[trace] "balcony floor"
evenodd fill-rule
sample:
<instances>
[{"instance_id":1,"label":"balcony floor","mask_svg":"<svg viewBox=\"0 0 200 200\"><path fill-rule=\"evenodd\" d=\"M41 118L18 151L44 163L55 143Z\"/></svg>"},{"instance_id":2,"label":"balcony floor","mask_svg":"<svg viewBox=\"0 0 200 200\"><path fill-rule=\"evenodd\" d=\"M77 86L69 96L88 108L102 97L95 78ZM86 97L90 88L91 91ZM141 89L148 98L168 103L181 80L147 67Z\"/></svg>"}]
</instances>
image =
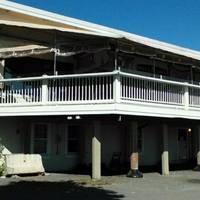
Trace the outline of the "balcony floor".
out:
<instances>
[{"instance_id":1,"label":"balcony floor","mask_svg":"<svg viewBox=\"0 0 200 200\"><path fill-rule=\"evenodd\" d=\"M38 103L28 104L18 105L20 104L14 105L6 105L0 106L0 116L29 116L52 115L93 115L110 114L114 114L136 116L147 116L156 117L175 118L198 119L200 119L200 108L189 107L187 110L182 106L153 103L140 102L123 100L119 103L116 103L113 101L89 103L82 102L78 102L69 104L69 102L65 103L57 102L44 104Z\"/></svg>"},{"instance_id":2,"label":"balcony floor","mask_svg":"<svg viewBox=\"0 0 200 200\"><path fill-rule=\"evenodd\" d=\"M200 86L192 84L166 80L134 74L129 74L117 70L112 72L98 73L50 76L9 79L1 80L0 97L0 116L10 116L55 115L90 115L111 114L158 117L196 119L200 119Z\"/></svg>"}]
</instances>

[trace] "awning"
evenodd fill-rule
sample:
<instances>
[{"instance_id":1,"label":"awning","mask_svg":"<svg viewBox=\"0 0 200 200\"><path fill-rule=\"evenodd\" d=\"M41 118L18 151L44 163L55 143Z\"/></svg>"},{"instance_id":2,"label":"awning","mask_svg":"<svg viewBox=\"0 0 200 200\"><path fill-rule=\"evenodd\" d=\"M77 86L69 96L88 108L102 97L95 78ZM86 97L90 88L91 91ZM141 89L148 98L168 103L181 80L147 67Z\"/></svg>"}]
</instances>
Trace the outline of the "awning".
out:
<instances>
[{"instance_id":1,"label":"awning","mask_svg":"<svg viewBox=\"0 0 200 200\"><path fill-rule=\"evenodd\" d=\"M82 53L96 53L101 51L110 49L110 46L107 44L85 45L73 44L75 45L69 44L62 45L58 43L56 48L54 48L49 46L45 46L41 44L35 43L31 41L24 40L3 36L1 36L0 41L0 59L4 59L14 57L27 57L27 56L43 54L50 53L56 53L57 56L67 57Z\"/></svg>"},{"instance_id":2,"label":"awning","mask_svg":"<svg viewBox=\"0 0 200 200\"><path fill-rule=\"evenodd\" d=\"M29 26L37 28L43 28L59 30L71 32L86 33L86 34L115 38L122 40L126 39L129 42L136 43L156 49L168 52L174 54L190 58L197 60L200 60L200 52L170 44L156 40L147 38L123 31L91 23L81 20L76 19L69 17L64 16L53 13L38 9L8 1L0 1L0 9L4 10L4 14L10 16L11 21L5 21L9 18L5 17L4 18L0 16L0 24L4 24L11 25L28 27ZM48 27L40 23L34 23L36 24L27 23L29 18L32 18L32 22L36 20L43 21L47 21L55 25ZM27 17L27 22L16 22L17 19L22 17L23 19ZM61 27L61 25L66 27L68 26L73 27L73 29L69 28L69 29ZM13 18L20 15L20 17Z\"/></svg>"},{"instance_id":3,"label":"awning","mask_svg":"<svg viewBox=\"0 0 200 200\"><path fill-rule=\"evenodd\" d=\"M51 48L43 45L32 42L17 39L8 37L1 36L0 39L0 59L3 59L13 57L23 57L38 54L42 54L52 52L54 52L54 49Z\"/></svg>"},{"instance_id":4,"label":"awning","mask_svg":"<svg viewBox=\"0 0 200 200\"><path fill-rule=\"evenodd\" d=\"M62 27L46 25L30 23L25 22L15 21L4 20L0 19L0 24L11 26L15 26L22 27L38 29L51 30L55 30L65 32L74 33L90 35L107 37L111 37L111 34L110 36L108 33L108 35L95 32L84 30L73 28L75 29L64 27ZM113 34L112 36L113 37Z\"/></svg>"}]
</instances>

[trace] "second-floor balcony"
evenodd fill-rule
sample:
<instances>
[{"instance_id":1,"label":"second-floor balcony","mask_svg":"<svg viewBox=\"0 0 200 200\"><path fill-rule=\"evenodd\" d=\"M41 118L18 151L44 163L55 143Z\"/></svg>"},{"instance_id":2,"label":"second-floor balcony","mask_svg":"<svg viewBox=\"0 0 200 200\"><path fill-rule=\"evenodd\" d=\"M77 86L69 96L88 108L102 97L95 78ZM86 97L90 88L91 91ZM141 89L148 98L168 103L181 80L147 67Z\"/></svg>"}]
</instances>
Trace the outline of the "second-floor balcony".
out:
<instances>
[{"instance_id":1,"label":"second-floor balcony","mask_svg":"<svg viewBox=\"0 0 200 200\"><path fill-rule=\"evenodd\" d=\"M42 114L63 114L67 115L74 114L124 114L148 116L184 117L189 118L200 118L200 114L198 114L200 110L200 86L185 82L181 82L151 77L119 71L116 71L111 72L65 75L34 77L27 78L5 79L0 80L0 115L21 115Z\"/></svg>"}]
</instances>

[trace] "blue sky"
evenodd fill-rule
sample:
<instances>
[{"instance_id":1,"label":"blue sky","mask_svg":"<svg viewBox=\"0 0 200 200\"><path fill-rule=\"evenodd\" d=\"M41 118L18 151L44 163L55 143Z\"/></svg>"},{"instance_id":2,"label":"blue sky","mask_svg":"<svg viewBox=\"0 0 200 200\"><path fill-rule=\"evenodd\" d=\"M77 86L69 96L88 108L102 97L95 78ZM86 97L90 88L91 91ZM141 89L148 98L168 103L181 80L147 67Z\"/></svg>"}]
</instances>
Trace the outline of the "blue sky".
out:
<instances>
[{"instance_id":1,"label":"blue sky","mask_svg":"<svg viewBox=\"0 0 200 200\"><path fill-rule=\"evenodd\" d=\"M22 3L28 5L65 15L111 27L123 30L144 36L163 41L198 50L200 51L200 0L126 0L55 0L12 0L18 3Z\"/></svg>"}]
</instances>

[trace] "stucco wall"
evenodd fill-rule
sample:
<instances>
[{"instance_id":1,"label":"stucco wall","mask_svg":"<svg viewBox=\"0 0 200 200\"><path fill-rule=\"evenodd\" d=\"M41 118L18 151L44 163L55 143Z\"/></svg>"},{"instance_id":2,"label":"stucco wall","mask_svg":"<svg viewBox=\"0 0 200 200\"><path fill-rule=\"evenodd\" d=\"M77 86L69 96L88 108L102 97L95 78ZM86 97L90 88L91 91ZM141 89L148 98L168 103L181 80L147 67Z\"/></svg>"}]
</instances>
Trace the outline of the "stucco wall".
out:
<instances>
[{"instance_id":1,"label":"stucco wall","mask_svg":"<svg viewBox=\"0 0 200 200\"><path fill-rule=\"evenodd\" d=\"M22 124L20 119L18 118L0 118L0 136L1 142L5 147L3 153L20 153L23 151L22 142Z\"/></svg>"},{"instance_id":2,"label":"stucco wall","mask_svg":"<svg viewBox=\"0 0 200 200\"><path fill-rule=\"evenodd\" d=\"M169 136L169 160L172 162L177 160L178 158L178 145L177 136L178 138L177 128L175 127L169 127L168 138Z\"/></svg>"},{"instance_id":3,"label":"stucco wall","mask_svg":"<svg viewBox=\"0 0 200 200\"><path fill-rule=\"evenodd\" d=\"M46 171L65 171L73 168L77 164L78 160L78 156L76 155L68 155L65 150L66 136L66 132L64 124L58 124L60 123L56 124L51 124L50 126L51 134L50 132L50 137L49 154L45 155L42 156L43 163ZM29 135L28 139L26 140L30 140L31 128L31 123L29 120L29 124L27 128L25 128L25 124L27 125L24 120L25 119L19 118L0 118L0 134L1 142L5 147L4 154L11 153L30 153L30 141L28 141L29 143L25 150L25 148L26 144L23 143L27 142L24 137L26 134ZM56 133L60 134L60 135L62 139L60 143L58 145L58 153L57 150L57 145L55 142L55 135ZM43 120L37 120L37 122L43 122ZM50 121L46 120L44 121L50 123L48 122ZM35 122L34 119L33 122Z\"/></svg>"},{"instance_id":4,"label":"stucco wall","mask_svg":"<svg viewBox=\"0 0 200 200\"><path fill-rule=\"evenodd\" d=\"M44 118L30 119L27 121L22 118L13 118L0 118L0 137L2 140L3 145L5 145L6 149L5 153L30 153L30 144L31 124L38 122L50 123L50 137L49 150L48 154L42 156L44 166L46 171L64 171L72 169L79 163L84 163L91 164L91 144L93 132L93 123L82 123L81 120L83 134L82 141L84 144L80 154L71 154L67 153L67 124L72 123L66 120L62 121L53 119ZM127 137L127 130L124 124L116 121L116 122L105 121L101 123L101 133L102 155L102 162L109 166L114 152L121 152L121 161L123 162L129 160L128 147L129 140ZM142 150L140 153L140 165L152 165L157 164L161 161L162 143L162 126L155 123L150 123L142 129ZM177 141L177 129L180 125L169 126L169 157L170 161L178 160L177 154L178 150ZM197 151L197 140L193 136L193 154L194 158ZM56 133L61 137L60 143L56 143Z\"/></svg>"},{"instance_id":5,"label":"stucco wall","mask_svg":"<svg viewBox=\"0 0 200 200\"><path fill-rule=\"evenodd\" d=\"M142 132L143 139L142 150L140 154L140 165L154 165L159 163L161 159L161 150L162 140L161 135L162 137L161 127L156 125L150 125L146 127L145 127Z\"/></svg>"}]
</instances>

